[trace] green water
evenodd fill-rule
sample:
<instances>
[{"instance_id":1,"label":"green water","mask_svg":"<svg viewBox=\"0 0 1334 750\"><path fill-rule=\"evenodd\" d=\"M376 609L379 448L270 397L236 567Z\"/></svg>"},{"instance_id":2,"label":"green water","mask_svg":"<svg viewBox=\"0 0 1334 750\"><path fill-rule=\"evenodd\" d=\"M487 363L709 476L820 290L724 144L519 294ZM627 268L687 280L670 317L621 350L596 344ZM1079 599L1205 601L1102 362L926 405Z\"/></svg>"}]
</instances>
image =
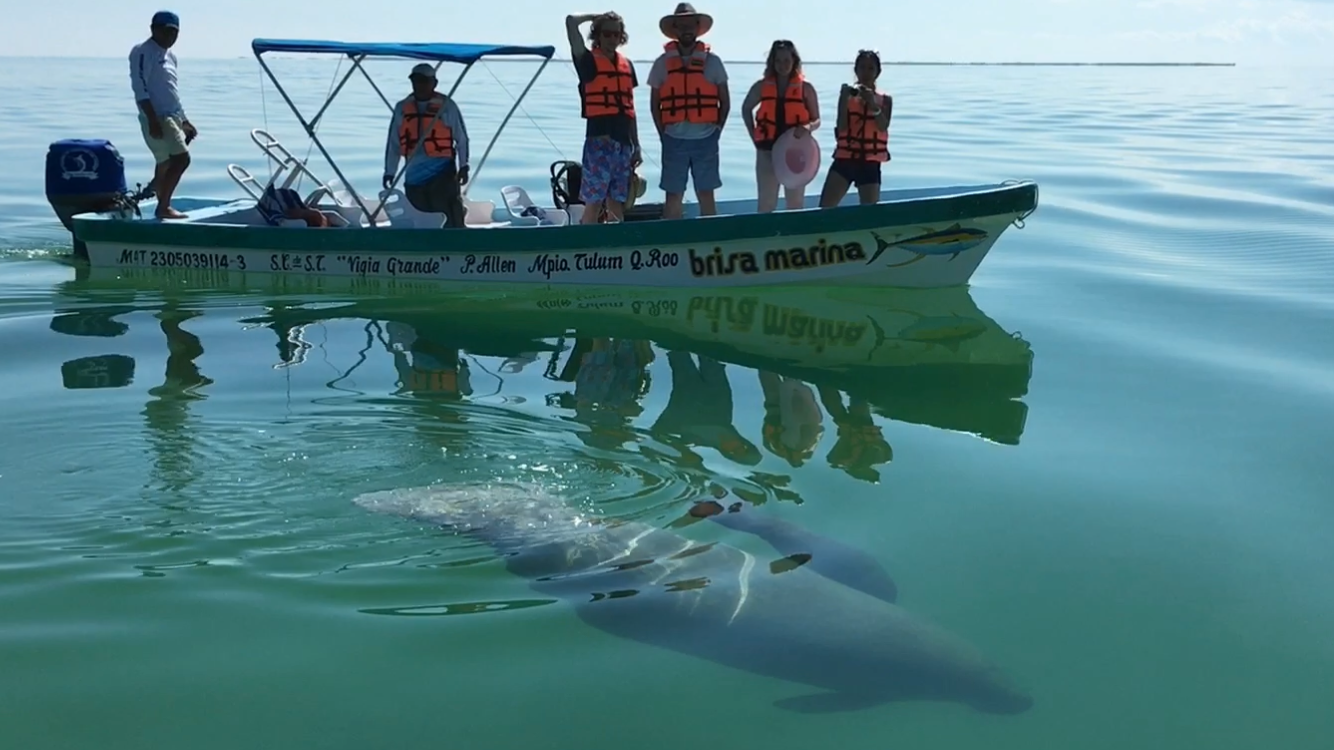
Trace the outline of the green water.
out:
<instances>
[{"instance_id":1,"label":"green water","mask_svg":"<svg viewBox=\"0 0 1334 750\"><path fill-rule=\"evenodd\" d=\"M1334 516L1325 457L1334 419L1330 137L1334 114L1328 71L952 70L897 71L895 185L931 185L1033 176L1044 202L1023 230L1008 230L965 291L872 294L819 291L644 296L613 307L580 294L300 293L292 288L216 288L185 277L88 278L56 257L68 247L41 196L40 162L56 111L13 118L0 162L0 320L0 748L456 747L1073 748L1330 748L1334 686ZM579 620L572 604L533 590L486 547L425 523L370 512L352 501L366 493L405 487L475 485L503 476L542 483L577 507L743 548L764 568L781 555L756 537L708 522L679 525L690 506L719 484L755 518L778 519L869 553L896 581L899 607L972 645L1034 698L1029 712L992 716L956 703L899 703L828 715L792 714L772 704L813 689L607 634ZM256 158L244 130L261 124L250 62L199 63L200 149L184 194L233 194L221 166ZM547 161L577 153L579 132L566 80L537 86L528 105L563 155L516 119L478 191L522 179L539 195ZM336 153L351 152L353 179L375 183L382 121L374 98L330 135ZM723 198L750 194L749 159L725 139ZM134 180L145 168L131 116L98 131L122 144ZM808 613L794 596L801 638L820 644L820 618L842 626L841 612ZM766 441L766 383L795 399ZM88 83L119 107L120 68L109 65ZM463 99L483 130L508 107ZM41 97L19 73L0 80L0 94ZM718 625L718 636L763 653L768 641ZM624 346L624 360L601 360L601 345ZM812 68L827 89L841 74Z\"/></svg>"}]
</instances>

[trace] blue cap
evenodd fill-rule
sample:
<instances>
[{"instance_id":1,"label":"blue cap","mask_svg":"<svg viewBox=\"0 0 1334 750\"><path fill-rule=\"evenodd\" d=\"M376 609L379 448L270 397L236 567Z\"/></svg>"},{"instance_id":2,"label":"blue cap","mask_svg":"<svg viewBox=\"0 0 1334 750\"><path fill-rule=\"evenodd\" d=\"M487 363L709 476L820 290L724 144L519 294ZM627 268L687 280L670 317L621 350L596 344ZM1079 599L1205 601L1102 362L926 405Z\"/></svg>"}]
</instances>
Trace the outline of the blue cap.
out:
<instances>
[{"instance_id":1,"label":"blue cap","mask_svg":"<svg viewBox=\"0 0 1334 750\"><path fill-rule=\"evenodd\" d=\"M159 11L152 16L151 26L156 26L179 29L179 18L176 13L168 11Z\"/></svg>"}]
</instances>

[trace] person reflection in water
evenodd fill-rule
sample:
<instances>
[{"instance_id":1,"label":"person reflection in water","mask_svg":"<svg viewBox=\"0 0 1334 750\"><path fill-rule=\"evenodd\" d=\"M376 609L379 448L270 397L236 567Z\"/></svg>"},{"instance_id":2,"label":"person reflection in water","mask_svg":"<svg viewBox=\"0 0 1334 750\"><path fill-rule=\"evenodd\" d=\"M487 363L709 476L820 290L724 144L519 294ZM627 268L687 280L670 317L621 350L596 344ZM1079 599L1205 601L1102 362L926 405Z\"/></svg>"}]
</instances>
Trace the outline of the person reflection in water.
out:
<instances>
[{"instance_id":1,"label":"person reflection in water","mask_svg":"<svg viewBox=\"0 0 1334 750\"><path fill-rule=\"evenodd\" d=\"M574 392L557 395L557 406L575 411L574 420L590 427L590 431L579 433L580 440L593 447L615 450L627 442L638 442L629 422L644 412L640 400L647 395L651 382L647 367L656 359L650 343L646 340L599 338L581 338L576 341L564 370L556 379L575 384Z\"/></svg>"},{"instance_id":2,"label":"person reflection in water","mask_svg":"<svg viewBox=\"0 0 1334 750\"><path fill-rule=\"evenodd\" d=\"M198 455L197 447L191 437L195 433L189 424L189 403L205 398L198 390L212 384L213 380L203 375L196 360L205 353L200 338L181 327L184 322L203 314L197 311L183 310L170 301L156 316L166 340L168 352L162 384L149 389L148 393L152 398L146 403L143 413L149 429L150 440L154 449L154 475L167 490L182 491L192 482L197 471L191 460Z\"/></svg>"},{"instance_id":3,"label":"person reflection in water","mask_svg":"<svg viewBox=\"0 0 1334 750\"><path fill-rule=\"evenodd\" d=\"M649 431L670 444L676 442L673 438L684 441L686 445L712 448L736 463L751 466L758 464L762 457L758 448L742 436L733 425L733 395L724 365L711 358L700 355L698 366L689 351L673 351L666 354L672 376L672 386L667 405Z\"/></svg>"},{"instance_id":4,"label":"person reflection in water","mask_svg":"<svg viewBox=\"0 0 1334 750\"><path fill-rule=\"evenodd\" d=\"M841 393L835 389L820 385L819 390L820 400L836 426L837 441L826 457L830 466L841 470L854 478L873 483L879 483L880 475L874 466L892 461L893 451L879 427L874 424L868 402L863 398L849 397L848 407L844 406Z\"/></svg>"},{"instance_id":5,"label":"person reflection in water","mask_svg":"<svg viewBox=\"0 0 1334 750\"><path fill-rule=\"evenodd\" d=\"M438 396L451 400L459 401L473 393L470 381L470 371L465 361L461 359L459 349L441 346L419 335L413 327L396 321L389 321L385 326L401 385L396 394L407 393Z\"/></svg>"},{"instance_id":6,"label":"person reflection in water","mask_svg":"<svg viewBox=\"0 0 1334 750\"><path fill-rule=\"evenodd\" d=\"M799 467L811 458L823 434L822 415L813 390L804 382L765 371L759 371L759 378L764 399L764 415L762 429L764 447L794 468Z\"/></svg>"}]
</instances>

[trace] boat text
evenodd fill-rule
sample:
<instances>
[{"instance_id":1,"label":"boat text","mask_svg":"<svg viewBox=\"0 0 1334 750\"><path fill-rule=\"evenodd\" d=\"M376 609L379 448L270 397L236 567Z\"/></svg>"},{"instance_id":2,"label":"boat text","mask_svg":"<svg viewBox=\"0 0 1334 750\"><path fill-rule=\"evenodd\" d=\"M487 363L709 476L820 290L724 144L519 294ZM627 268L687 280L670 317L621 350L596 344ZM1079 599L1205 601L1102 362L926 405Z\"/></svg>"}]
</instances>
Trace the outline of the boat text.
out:
<instances>
[{"instance_id":1,"label":"boat text","mask_svg":"<svg viewBox=\"0 0 1334 750\"><path fill-rule=\"evenodd\" d=\"M541 275L549 280L553 274L590 271L624 270L626 257L619 255L607 255L595 252L587 253L579 252L573 254L573 259L551 254L539 254L528 267L527 273ZM636 250L631 255L631 267L637 269L635 257L642 254Z\"/></svg>"},{"instance_id":2,"label":"boat text","mask_svg":"<svg viewBox=\"0 0 1334 750\"><path fill-rule=\"evenodd\" d=\"M673 268L679 265L679 254L671 251L662 251L658 248L654 248L645 253L638 250L633 251L630 256L630 262L632 270L641 270L645 268Z\"/></svg>"},{"instance_id":3,"label":"boat text","mask_svg":"<svg viewBox=\"0 0 1334 750\"><path fill-rule=\"evenodd\" d=\"M323 273L325 269L325 254L274 253L270 255L269 270L274 271L302 271L312 273Z\"/></svg>"},{"instance_id":4,"label":"boat text","mask_svg":"<svg viewBox=\"0 0 1334 750\"><path fill-rule=\"evenodd\" d=\"M208 269L230 269L234 267L240 270L246 270L246 262L244 256L240 254L230 255L225 253L192 251L167 251L122 249L118 259L119 265L177 268Z\"/></svg>"},{"instance_id":5,"label":"boat text","mask_svg":"<svg viewBox=\"0 0 1334 750\"><path fill-rule=\"evenodd\" d=\"M625 300L621 299L601 300L592 299L574 300L565 298L540 300L535 303L537 308L545 310L566 310L570 309L591 310L624 310L628 308L634 315L644 315L649 317L676 316L678 308L678 301L669 299L637 300Z\"/></svg>"},{"instance_id":6,"label":"boat text","mask_svg":"<svg viewBox=\"0 0 1334 750\"><path fill-rule=\"evenodd\" d=\"M335 257L336 261L346 264L349 273L355 275L374 275L405 276L420 275L439 276L443 265L449 261L449 256L402 258L391 255L380 257L368 255L340 255Z\"/></svg>"},{"instance_id":7,"label":"boat text","mask_svg":"<svg viewBox=\"0 0 1334 750\"><path fill-rule=\"evenodd\" d=\"M818 353L830 346L856 347L868 333L868 323L816 317L797 309L769 303L761 304L755 296L738 298L730 296L710 297L692 297L686 311L686 322L701 323L712 333L751 334L758 325L762 336L784 338L792 342L811 346Z\"/></svg>"},{"instance_id":8,"label":"boat text","mask_svg":"<svg viewBox=\"0 0 1334 750\"><path fill-rule=\"evenodd\" d=\"M458 271L462 274L514 274L518 268L515 260L496 255L487 255L479 258L475 255L470 254L465 257L462 265Z\"/></svg>"},{"instance_id":9,"label":"boat text","mask_svg":"<svg viewBox=\"0 0 1334 750\"><path fill-rule=\"evenodd\" d=\"M864 261L867 257L861 244L855 241L832 245L821 238L816 244L809 247L795 247L769 250L758 254L750 251L734 251L726 252L720 247L714 247L712 252L697 253L692 247L688 252L691 274L695 277L730 276L738 273L750 275L764 271L771 272L808 269L859 261Z\"/></svg>"}]
</instances>

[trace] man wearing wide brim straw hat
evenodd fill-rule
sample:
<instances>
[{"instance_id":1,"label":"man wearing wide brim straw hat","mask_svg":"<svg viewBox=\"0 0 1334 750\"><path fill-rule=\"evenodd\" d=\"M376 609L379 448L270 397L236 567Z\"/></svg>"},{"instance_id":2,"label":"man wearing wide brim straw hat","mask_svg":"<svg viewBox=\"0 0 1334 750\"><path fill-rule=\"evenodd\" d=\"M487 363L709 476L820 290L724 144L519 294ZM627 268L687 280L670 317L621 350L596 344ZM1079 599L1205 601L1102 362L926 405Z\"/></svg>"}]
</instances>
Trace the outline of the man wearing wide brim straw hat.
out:
<instances>
[{"instance_id":1,"label":"man wearing wide brim straw hat","mask_svg":"<svg viewBox=\"0 0 1334 750\"><path fill-rule=\"evenodd\" d=\"M650 109L662 143L660 188L665 192L663 218L681 218L686 184L693 179L700 215L716 215L715 191L722 185L719 162L719 140L730 110L728 79L724 64L700 38L712 29L713 17L696 11L690 3L679 3L673 12L660 19L660 30L670 40L664 46L664 52L654 62L647 80L651 96Z\"/></svg>"}]
</instances>

